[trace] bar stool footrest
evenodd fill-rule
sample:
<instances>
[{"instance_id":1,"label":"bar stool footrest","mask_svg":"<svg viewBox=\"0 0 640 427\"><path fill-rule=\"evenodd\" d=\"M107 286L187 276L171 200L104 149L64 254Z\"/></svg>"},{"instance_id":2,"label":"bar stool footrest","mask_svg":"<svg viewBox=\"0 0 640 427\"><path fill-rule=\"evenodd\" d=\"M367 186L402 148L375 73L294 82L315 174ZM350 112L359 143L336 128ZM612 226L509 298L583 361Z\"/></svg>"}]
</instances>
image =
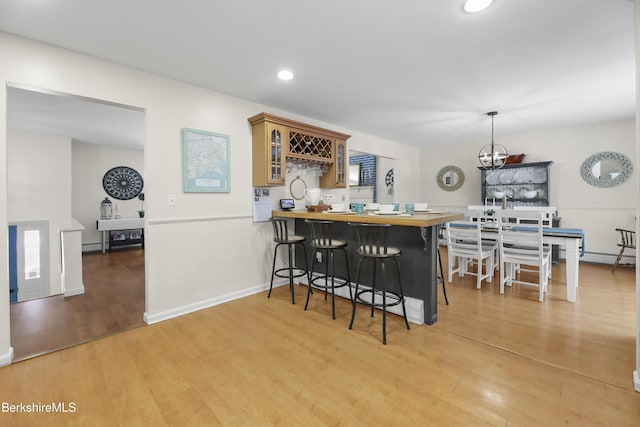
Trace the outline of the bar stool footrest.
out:
<instances>
[{"instance_id":1,"label":"bar stool footrest","mask_svg":"<svg viewBox=\"0 0 640 427\"><path fill-rule=\"evenodd\" d=\"M376 302L375 296L382 297L383 291L376 289L367 289L363 290L359 290L355 297L356 302L364 305L369 307L382 308L383 306L382 302ZM403 301L402 297L398 294L390 291L386 291L386 299L387 297L386 307L389 307L401 304ZM360 296L364 294L372 294L372 299L365 299Z\"/></svg>"},{"instance_id":2,"label":"bar stool footrest","mask_svg":"<svg viewBox=\"0 0 640 427\"><path fill-rule=\"evenodd\" d=\"M332 277L330 276L321 275L311 278L311 284L312 288L324 290L329 290L332 288L331 283ZM334 277L333 279L334 283L333 288L339 288L349 286L350 282L346 278ZM316 283L316 281L325 281L326 277L326 286L324 283L320 284Z\"/></svg>"},{"instance_id":3,"label":"bar stool footrest","mask_svg":"<svg viewBox=\"0 0 640 427\"><path fill-rule=\"evenodd\" d=\"M283 278L296 278L300 277L305 276L307 275L307 271L303 269L299 268L293 268L293 272L294 272L292 276L289 275L289 267L285 267L275 270L274 274L276 277Z\"/></svg>"}]
</instances>

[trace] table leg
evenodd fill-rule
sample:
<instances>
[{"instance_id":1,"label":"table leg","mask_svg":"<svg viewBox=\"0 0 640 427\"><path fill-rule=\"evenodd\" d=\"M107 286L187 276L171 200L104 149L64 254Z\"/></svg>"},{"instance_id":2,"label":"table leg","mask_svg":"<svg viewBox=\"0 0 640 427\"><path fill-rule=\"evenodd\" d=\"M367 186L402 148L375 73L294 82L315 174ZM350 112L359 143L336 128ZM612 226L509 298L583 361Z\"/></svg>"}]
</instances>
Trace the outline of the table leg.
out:
<instances>
[{"instance_id":1,"label":"table leg","mask_svg":"<svg viewBox=\"0 0 640 427\"><path fill-rule=\"evenodd\" d=\"M566 239L565 256L566 254L566 282L567 290L566 299L570 302L576 302L576 297L578 284L579 266L579 247L580 239Z\"/></svg>"},{"instance_id":2,"label":"table leg","mask_svg":"<svg viewBox=\"0 0 640 427\"><path fill-rule=\"evenodd\" d=\"M105 241L106 231L102 231L102 239L101 243L102 251L103 255L105 252Z\"/></svg>"}]
</instances>

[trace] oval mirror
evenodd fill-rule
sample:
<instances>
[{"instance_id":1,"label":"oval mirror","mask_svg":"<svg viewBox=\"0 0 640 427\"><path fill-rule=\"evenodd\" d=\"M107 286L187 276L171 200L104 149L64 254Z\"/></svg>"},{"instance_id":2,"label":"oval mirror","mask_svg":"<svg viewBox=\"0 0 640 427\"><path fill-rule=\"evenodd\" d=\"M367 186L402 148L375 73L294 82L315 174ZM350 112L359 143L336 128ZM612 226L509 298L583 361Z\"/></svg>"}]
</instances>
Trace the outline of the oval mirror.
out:
<instances>
[{"instance_id":1,"label":"oval mirror","mask_svg":"<svg viewBox=\"0 0 640 427\"><path fill-rule=\"evenodd\" d=\"M292 197L296 200L300 200L304 199L305 195L305 191L307 188L306 182L298 176L292 180L290 184L290 193Z\"/></svg>"},{"instance_id":2,"label":"oval mirror","mask_svg":"<svg viewBox=\"0 0 640 427\"><path fill-rule=\"evenodd\" d=\"M463 185L465 178L463 171L459 167L450 165L444 167L439 171L436 179L438 186L442 189L446 191L454 191L458 189Z\"/></svg>"},{"instance_id":3,"label":"oval mirror","mask_svg":"<svg viewBox=\"0 0 640 427\"><path fill-rule=\"evenodd\" d=\"M581 175L584 181L593 186L603 188L610 188L621 184L629 178L632 172L633 168L631 161L623 154L615 152L600 152L591 156L584 161L581 167Z\"/></svg>"}]
</instances>

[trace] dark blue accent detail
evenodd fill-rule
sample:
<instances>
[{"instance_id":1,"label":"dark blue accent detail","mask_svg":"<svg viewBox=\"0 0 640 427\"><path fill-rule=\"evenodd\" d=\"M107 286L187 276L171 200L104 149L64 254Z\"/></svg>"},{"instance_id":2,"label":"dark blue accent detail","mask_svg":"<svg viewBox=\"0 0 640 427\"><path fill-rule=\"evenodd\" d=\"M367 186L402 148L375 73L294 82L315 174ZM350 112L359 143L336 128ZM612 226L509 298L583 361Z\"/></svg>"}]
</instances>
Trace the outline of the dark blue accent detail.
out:
<instances>
[{"instance_id":1,"label":"dark blue accent detail","mask_svg":"<svg viewBox=\"0 0 640 427\"><path fill-rule=\"evenodd\" d=\"M8 227L9 241L9 257L8 261L9 265L9 281L10 299L10 303L14 303L17 302L17 295L18 291L17 286L17 226L13 225Z\"/></svg>"},{"instance_id":2,"label":"dark blue accent detail","mask_svg":"<svg viewBox=\"0 0 640 427\"><path fill-rule=\"evenodd\" d=\"M360 164L360 186L373 186L373 202L377 202L377 190L376 186L377 170L377 165L376 156L372 155L359 155L355 156L351 156L349 159L349 164Z\"/></svg>"}]
</instances>

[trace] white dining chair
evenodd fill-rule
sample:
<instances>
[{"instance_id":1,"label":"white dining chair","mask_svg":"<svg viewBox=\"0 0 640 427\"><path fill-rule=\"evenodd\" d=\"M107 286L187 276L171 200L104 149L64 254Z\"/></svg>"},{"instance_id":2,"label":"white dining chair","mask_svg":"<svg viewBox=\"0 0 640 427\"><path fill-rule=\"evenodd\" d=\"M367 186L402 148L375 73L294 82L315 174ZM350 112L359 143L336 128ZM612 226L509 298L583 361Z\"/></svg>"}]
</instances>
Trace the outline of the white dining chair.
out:
<instances>
[{"instance_id":1,"label":"white dining chair","mask_svg":"<svg viewBox=\"0 0 640 427\"><path fill-rule=\"evenodd\" d=\"M511 286L515 283L530 286L536 286L539 290L539 301L543 302L551 270L551 246L543 244L544 213L538 211L516 210L505 210L498 213L498 238L500 258L500 293L504 294L504 286ZM515 271L520 264L536 268L538 279L536 283L523 274L526 270Z\"/></svg>"},{"instance_id":2,"label":"white dining chair","mask_svg":"<svg viewBox=\"0 0 640 427\"><path fill-rule=\"evenodd\" d=\"M496 219L496 212L502 209L501 206L493 206L469 205L465 213L465 219L482 224L493 224ZM496 239L489 239L483 238L482 240L485 245L495 246L493 261L493 268L495 272L499 267L499 253Z\"/></svg>"},{"instance_id":3,"label":"white dining chair","mask_svg":"<svg viewBox=\"0 0 640 427\"><path fill-rule=\"evenodd\" d=\"M557 207L541 206L515 206L514 210L534 212L543 212L543 226L549 228L555 227L553 221L557 214ZM516 218L516 222L520 224L528 222L525 218ZM522 270L520 266L516 266L516 271L532 271L526 269ZM552 277L551 274L552 269L550 269L550 273L549 277Z\"/></svg>"},{"instance_id":4,"label":"white dining chair","mask_svg":"<svg viewBox=\"0 0 640 427\"><path fill-rule=\"evenodd\" d=\"M454 223L447 223L446 226L448 257L448 282L451 283L453 278L453 274L457 272L460 278L467 274L477 276L477 288L480 289L482 280L486 279L490 284L492 280L495 266L495 258L497 247L497 242L484 242L481 237L481 223L477 221L457 221ZM471 268L474 264L478 265L475 273Z\"/></svg>"},{"instance_id":5,"label":"white dining chair","mask_svg":"<svg viewBox=\"0 0 640 427\"><path fill-rule=\"evenodd\" d=\"M488 205L487 206L481 205L468 205L465 214L465 218L469 218L470 221L477 221L484 222L488 220L493 220L497 211L502 209L501 205L496 206Z\"/></svg>"},{"instance_id":6,"label":"white dining chair","mask_svg":"<svg viewBox=\"0 0 640 427\"><path fill-rule=\"evenodd\" d=\"M553 227L553 218L557 216L557 211L556 207L542 206L516 206L512 209L521 211L540 212L544 213L544 227Z\"/></svg>"}]
</instances>

